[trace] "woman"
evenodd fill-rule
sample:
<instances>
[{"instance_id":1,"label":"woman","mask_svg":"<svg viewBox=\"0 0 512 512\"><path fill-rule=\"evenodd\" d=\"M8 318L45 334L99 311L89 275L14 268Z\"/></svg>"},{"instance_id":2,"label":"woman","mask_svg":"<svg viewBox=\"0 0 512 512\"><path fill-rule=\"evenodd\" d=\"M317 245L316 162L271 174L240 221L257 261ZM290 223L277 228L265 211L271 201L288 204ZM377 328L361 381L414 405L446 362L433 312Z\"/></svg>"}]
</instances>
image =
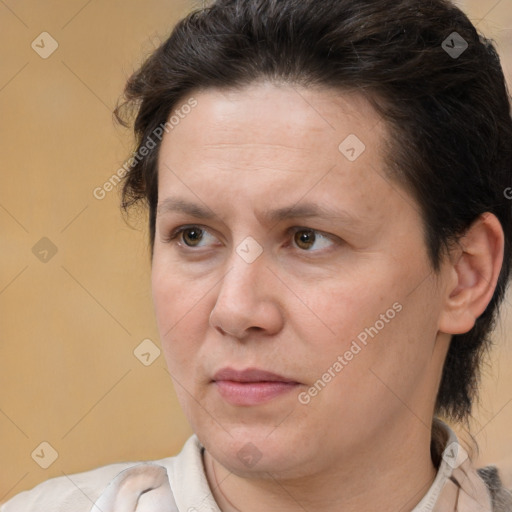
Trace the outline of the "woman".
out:
<instances>
[{"instance_id":1,"label":"woman","mask_svg":"<svg viewBox=\"0 0 512 512\"><path fill-rule=\"evenodd\" d=\"M477 470L452 431L440 418L467 421L477 390L479 365L509 280L512 251L512 203L506 193L512 185L512 119L503 73L494 49L458 8L443 0L222 0L188 15L130 79L117 115L121 122L135 109L134 127L138 146L124 180L124 208L144 201L149 211L153 301L166 361L184 411L195 433L177 456L153 462L118 464L48 481L11 499L1 512L48 510L101 511L368 511L512 511L512 497L493 466Z\"/></svg>"}]
</instances>

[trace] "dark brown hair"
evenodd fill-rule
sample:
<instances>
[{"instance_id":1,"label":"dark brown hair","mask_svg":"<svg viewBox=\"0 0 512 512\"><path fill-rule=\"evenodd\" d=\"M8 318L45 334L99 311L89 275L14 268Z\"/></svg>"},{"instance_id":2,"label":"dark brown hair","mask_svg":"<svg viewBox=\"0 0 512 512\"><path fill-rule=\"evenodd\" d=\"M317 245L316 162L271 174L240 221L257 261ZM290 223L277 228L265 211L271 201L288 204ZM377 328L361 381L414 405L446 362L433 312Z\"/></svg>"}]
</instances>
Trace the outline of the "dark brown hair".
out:
<instances>
[{"instance_id":1,"label":"dark brown hair","mask_svg":"<svg viewBox=\"0 0 512 512\"><path fill-rule=\"evenodd\" d=\"M366 96L385 121L391 135L385 157L390 177L412 195L419 205L424 223L425 241L433 271L438 272L444 253L483 212L492 212L499 219L505 233L505 258L492 300L468 333L453 336L445 364L436 405L436 413L457 420L467 419L477 393L482 356L491 343L490 336L510 276L512 249L512 201L505 196L512 184L512 123L507 89L499 59L492 42L480 35L464 13L446 0L219 0L205 8L196 10L177 23L168 39L157 48L127 82L123 98L115 111L116 119L127 127L132 115L138 151L159 127L166 123L172 110L193 93L208 88L241 88L258 80L266 80L308 87L334 88L343 91L357 89ZM124 181L122 206L125 210L138 203L148 206L151 251L154 243L156 210L158 198L157 175L158 146L131 167ZM468 46L460 55L453 53L463 44Z\"/></svg>"}]
</instances>

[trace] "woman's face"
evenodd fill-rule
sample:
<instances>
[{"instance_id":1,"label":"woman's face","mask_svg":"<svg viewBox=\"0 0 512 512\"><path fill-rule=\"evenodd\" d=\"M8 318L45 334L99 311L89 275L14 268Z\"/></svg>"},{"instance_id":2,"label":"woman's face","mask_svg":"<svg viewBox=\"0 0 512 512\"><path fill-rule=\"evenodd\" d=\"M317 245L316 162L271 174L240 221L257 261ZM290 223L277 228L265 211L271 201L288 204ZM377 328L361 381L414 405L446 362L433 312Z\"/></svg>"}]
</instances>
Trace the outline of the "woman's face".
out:
<instances>
[{"instance_id":1,"label":"woman's face","mask_svg":"<svg viewBox=\"0 0 512 512\"><path fill-rule=\"evenodd\" d=\"M446 280L444 266L437 281L428 263L419 209L413 199L385 174L382 154L386 127L362 95L260 83L237 91L208 90L193 95L192 108L176 108L173 127L163 138L159 156L159 202L152 268L153 301L165 356L182 407L196 434L217 461L240 476L270 471L290 475L312 474L344 458L368 456L383 443L399 443L410 437L428 439L435 395L449 336L438 331ZM278 375L270 377L252 372L216 374L225 368L237 371L256 369Z\"/></svg>"}]
</instances>

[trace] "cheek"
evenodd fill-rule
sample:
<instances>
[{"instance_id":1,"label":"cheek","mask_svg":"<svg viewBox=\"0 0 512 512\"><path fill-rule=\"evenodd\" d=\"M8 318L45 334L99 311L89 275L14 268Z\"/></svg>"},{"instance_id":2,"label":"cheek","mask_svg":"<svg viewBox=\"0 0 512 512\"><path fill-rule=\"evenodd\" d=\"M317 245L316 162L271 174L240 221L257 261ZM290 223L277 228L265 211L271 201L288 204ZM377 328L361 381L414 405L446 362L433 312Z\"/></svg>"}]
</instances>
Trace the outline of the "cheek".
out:
<instances>
[{"instance_id":1,"label":"cheek","mask_svg":"<svg viewBox=\"0 0 512 512\"><path fill-rule=\"evenodd\" d=\"M194 291L193 284L188 285L177 276L163 269L157 264L153 266L151 279L152 285L152 294L156 320L162 345L168 365L171 370L177 371L184 365L191 361L190 355L197 351L197 343L201 338L198 331L203 328L204 320L200 315L204 315L204 305L200 302L201 297Z\"/></svg>"},{"instance_id":2,"label":"cheek","mask_svg":"<svg viewBox=\"0 0 512 512\"><path fill-rule=\"evenodd\" d=\"M395 367L409 364L420 356L410 337L414 326L423 332L425 326L417 324L418 308L423 309L424 305L411 304L411 296L404 298L404 294L396 283L401 283L399 279L390 279L393 273L382 270L378 276L369 274L365 276L359 274L350 280L341 278L327 288L317 290L307 303L312 312L300 320L303 330L303 338L310 341L308 347L316 373L322 373L330 369L340 356L343 369L338 371L337 375L343 375L333 387L348 381L363 379L373 381L369 368L382 368L391 374L395 374Z\"/></svg>"},{"instance_id":3,"label":"cheek","mask_svg":"<svg viewBox=\"0 0 512 512\"><path fill-rule=\"evenodd\" d=\"M350 279L346 277L331 281L328 286L311 290L303 290L302 295L309 298L303 302L307 304L310 317L315 319L315 323L321 326L326 336L343 344L354 337L366 327L373 324L380 313L385 311L394 302L389 298L381 295L377 285L369 285L368 277L364 278L358 276ZM311 322L303 321L305 325Z\"/></svg>"},{"instance_id":4,"label":"cheek","mask_svg":"<svg viewBox=\"0 0 512 512\"><path fill-rule=\"evenodd\" d=\"M154 266L152 270L151 283L152 281L152 295L156 318L161 337L163 342L167 331L177 322L177 315L176 300L172 298L176 297L178 291L176 285L176 281L172 279L165 272L160 272L158 266Z\"/></svg>"},{"instance_id":5,"label":"cheek","mask_svg":"<svg viewBox=\"0 0 512 512\"><path fill-rule=\"evenodd\" d=\"M186 281L181 273L176 270L176 266L167 261L157 253L155 253L151 274L151 283L153 302L157 320L163 337L171 328L173 330L184 327L178 321L183 317L188 310L193 314L193 305L196 301L194 289L194 283Z\"/></svg>"}]
</instances>

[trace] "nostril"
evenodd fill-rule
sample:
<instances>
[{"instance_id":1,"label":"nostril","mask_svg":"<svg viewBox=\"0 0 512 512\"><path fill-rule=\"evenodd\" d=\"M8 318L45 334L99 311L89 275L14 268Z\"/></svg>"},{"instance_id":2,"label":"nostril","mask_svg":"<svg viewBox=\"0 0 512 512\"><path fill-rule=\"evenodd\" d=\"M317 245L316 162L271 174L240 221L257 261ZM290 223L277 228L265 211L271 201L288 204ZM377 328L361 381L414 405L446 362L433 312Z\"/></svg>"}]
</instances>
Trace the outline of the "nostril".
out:
<instances>
[{"instance_id":1,"label":"nostril","mask_svg":"<svg viewBox=\"0 0 512 512\"><path fill-rule=\"evenodd\" d=\"M218 328L223 334L227 334L234 337L237 337L237 335L234 335L236 334L230 332L223 328L219 327Z\"/></svg>"}]
</instances>

